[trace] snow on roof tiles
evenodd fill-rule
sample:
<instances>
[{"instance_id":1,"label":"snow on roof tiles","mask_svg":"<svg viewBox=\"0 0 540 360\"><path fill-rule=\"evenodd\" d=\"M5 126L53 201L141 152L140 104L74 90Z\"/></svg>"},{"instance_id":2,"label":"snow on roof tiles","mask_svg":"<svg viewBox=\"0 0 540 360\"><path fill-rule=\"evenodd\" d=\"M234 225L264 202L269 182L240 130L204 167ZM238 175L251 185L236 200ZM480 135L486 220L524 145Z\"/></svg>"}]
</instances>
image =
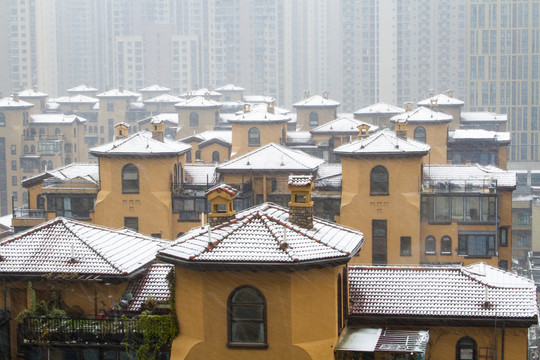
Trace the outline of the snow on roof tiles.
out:
<instances>
[{"instance_id":1,"label":"snow on roof tiles","mask_svg":"<svg viewBox=\"0 0 540 360\"><path fill-rule=\"evenodd\" d=\"M393 122L401 122L406 121L411 123L420 122L418 123L435 122L451 122L453 118L452 116L441 112L434 111L429 108L425 107L419 107L413 110L393 116L390 120Z\"/></svg>"},{"instance_id":2,"label":"snow on roof tiles","mask_svg":"<svg viewBox=\"0 0 540 360\"><path fill-rule=\"evenodd\" d=\"M485 166L477 164L471 165L425 165L423 168L423 179L429 181L462 181L464 180L473 182L476 181L480 181L484 182L494 180L496 181L498 187L515 187L517 182L516 173L512 171L503 170L492 166Z\"/></svg>"},{"instance_id":3,"label":"snow on roof tiles","mask_svg":"<svg viewBox=\"0 0 540 360\"><path fill-rule=\"evenodd\" d=\"M461 121L464 122L501 122L503 123L507 121L507 114L498 114L490 112L461 112Z\"/></svg>"},{"instance_id":4,"label":"snow on roof tiles","mask_svg":"<svg viewBox=\"0 0 540 360\"><path fill-rule=\"evenodd\" d=\"M29 108L33 106L33 104L25 101L20 100L16 100L15 101L13 97L7 97L0 99L0 108L7 108L11 109L18 108Z\"/></svg>"},{"instance_id":5,"label":"snow on roof tiles","mask_svg":"<svg viewBox=\"0 0 540 360\"><path fill-rule=\"evenodd\" d=\"M310 130L311 134L343 134L358 135L359 131L358 126L363 125L369 125L369 131L371 132L378 131L379 127L375 125L346 116L343 116Z\"/></svg>"},{"instance_id":6,"label":"snow on roof tiles","mask_svg":"<svg viewBox=\"0 0 540 360\"><path fill-rule=\"evenodd\" d=\"M289 186L298 187L303 187L309 185L313 183L313 176L311 175L290 175L288 179L288 184Z\"/></svg>"},{"instance_id":7,"label":"snow on roof tiles","mask_svg":"<svg viewBox=\"0 0 540 360\"><path fill-rule=\"evenodd\" d=\"M81 178L98 185L99 179L99 169L98 164L82 163L72 163L65 166L47 171L45 172L23 180L23 185L28 182L28 183L32 183L33 181L45 178L53 177L61 181L68 181L77 178Z\"/></svg>"},{"instance_id":8,"label":"snow on roof tiles","mask_svg":"<svg viewBox=\"0 0 540 360\"><path fill-rule=\"evenodd\" d=\"M90 153L95 156L131 155L167 156L174 155L178 155L191 150L191 146L187 144L166 139L163 142L152 138L152 133L144 131L136 133L128 137L119 139L113 142L90 149Z\"/></svg>"},{"instance_id":9,"label":"snow on roof tiles","mask_svg":"<svg viewBox=\"0 0 540 360\"><path fill-rule=\"evenodd\" d=\"M243 112L243 110L236 113L234 116L228 117L227 121L230 123L255 122L271 123L280 122L287 122L291 120L291 116L285 113L281 113L274 110L274 113L268 112L268 106L263 104L257 104L250 107L250 111Z\"/></svg>"},{"instance_id":10,"label":"snow on roof tiles","mask_svg":"<svg viewBox=\"0 0 540 360\"><path fill-rule=\"evenodd\" d=\"M272 96L256 95L245 95L244 94L243 99L246 103L264 103L275 102L275 98L271 97Z\"/></svg>"},{"instance_id":11,"label":"snow on roof tiles","mask_svg":"<svg viewBox=\"0 0 540 360\"><path fill-rule=\"evenodd\" d=\"M216 164L185 164L184 167L185 178L184 180L186 185L212 185L216 183L218 179L218 175L216 172Z\"/></svg>"},{"instance_id":12,"label":"snow on roof tiles","mask_svg":"<svg viewBox=\"0 0 540 360\"><path fill-rule=\"evenodd\" d=\"M438 94L436 95L431 97L420 101L416 104L419 106L431 106L431 102L432 100L436 100L437 101L437 105L442 106L463 106L464 102L456 98L448 96L447 94Z\"/></svg>"},{"instance_id":13,"label":"snow on roof tiles","mask_svg":"<svg viewBox=\"0 0 540 360\"><path fill-rule=\"evenodd\" d=\"M181 98L173 95L167 94L162 94L157 96L143 101L144 104L163 103L174 103L174 104L185 101Z\"/></svg>"},{"instance_id":14,"label":"snow on roof tiles","mask_svg":"<svg viewBox=\"0 0 540 360\"><path fill-rule=\"evenodd\" d=\"M319 166L317 170L317 174L314 181L315 189L319 188L330 187L337 188L341 187L342 183L342 168L341 163L324 163Z\"/></svg>"},{"instance_id":15,"label":"snow on roof tiles","mask_svg":"<svg viewBox=\"0 0 540 360\"><path fill-rule=\"evenodd\" d=\"M134 98L141 96L141 94L133 92L130 91L122 88L118 89L112 89L96 95L99 98L103 97L104 98L114 97L125 98L129 97Z\"/></svg>"},{"instance_id":16,"label":"snow on roof tiles","mask_svg":"<svg viewBox=\"0 0 540 360\"><path fill-rule=\"evenodd\" d=\"M190 98L180 102L174 105L177 108L219 108L222 106L219 102L209 99L207 99L203 96L197 96Z\"/></svg>"},{"instance_id":17,"label":"snow on roof tiles","mask_svg":"<svg viewBox=\"0 0 540 360\"><path fill-rule=\"evenodd\" d=\"M312 172L325 161L321 159L314 157L303 152L272 143L254 150L242 156L219 165L217 168L218 172L228 172L241 170L264 171L307 171Z\"/></svg>"},{"instance_id":18,"label":"snow on roof tiles","mask_svg":"<svg viewBox=\"0 0 540 360\"><path fill-rule=\"evenodd\" d=\"M199 88L201 89L192 90L180 95L181 97L185 97L186 98L190 96L193 97L206 97L207 93L210 97L218 97L222 96L222 94L216 91L210 90L207 88Z\"/></svg>"},{"instance_id":19,"label":"snow on roof tiles","mask_svg":"<svg viewBox=\"0 0 540 360\"><path fill-rule=\"evenodd\" d=\"M98 89L84 85L81 85L74 87L67 90L67 92L71 93L80 92L97 92L98 90Z\"/></svg>"},{"instance_id":20,"label":"snow on roof tiles","mask_svg":"<svg viewBox=\"0 0 540 360\"><path fill-rule=\"evenodd\" d=\"M350 143L344 144L335 149L333 153L340 155L356 155L360 156L367 155L418 155L422 156L427 154L430 150L430 146L426 144L407 138L406 139L398 138L394 132L388 129L383 129L383 130L373 134L365 138L360 139Z\"/></svg>"},{"instance_id":21,"label":"snow on roof tiles","mask_svg":"<svg viewBox=\"0 0 540 360\"><path fill-rule=\"evenodd\" d=\"M54 98L54 102L61 104L79 104L81 103L86 104L93 104L99 102L99 99L79 94L76 95L60 97L55 99Z\"/></svg>"},{"instance_id":22,"label":"snow on roof tiles","mask_svg":"<svg viewBox=\"0 0 540 360\"><path fill-rule=\"evenodd\" d=\"M34 124L67 124L72 123L76 121L84 122L88 121L84 118L76 115L56 114L34 114L30 116L31 120L30 122Z\"/></svg>"},{"instance_id":23,"label":"snow on roof tiles","mask_svg":"<svg viewBox=\"0 0 540 360\"><path fill-rule=\"evenodd\" d=\"M312 96L297 102L292 105L296 108L301 107L337 107L341 104L338 101L332 100L320 95L316 95Z\"/></svg>"},{"instance_id":24,"label":"snow on roof tiles","mask_svg":"<svg viewBox=\"0 0 540 360\"><path fill-rule=\"evenodd\" d=\"M160 113L160 114L145 118L138 121L139 124L148 123L146 122L154 123L158 123L162 121L168 123L169 123L177 125L178 123L178 114L176 113Z\"/></svg>"},{"instance_id":25,"label":"snow on roof tiles","mask_svg":"<svg viewBox=\"0 0 540 360\"><path fill-rule=\"evenodd\" d=\"M449 132L449 141L456 140L492 140L496 142L510 142L510 132L501 132L489 131L482 129L457 129Z\"/></svg>"},{"instance_id":26,"label":"snow on roof tiles","mask_svg":"<svg viewBox=\"0 0 540 360\"><path fill-rule=\"evenodd\" d=\"M128 285L126 293L132 293L133 299L129 304L127 311L138 312L143 310L142 306L149 297L153 298L158 303L167 303L170 296L167 277L170 271L174 271L174 266L167 264L152 264L143 276L139 278L134 282Z\"/></svg>"},{"instance_id":27,"label":"snow on roof tiles","mask_svg":"<svg viewBox=\"0 0 540 360\"><path fill-rule=\"evenodd\" d=\"M210 237L207 226L195 228L178 239L165 249L160 252L160 257L185 263L193 262L210 264L214 263L223 264L230 263L237 264L241 263L250 264L298 264L304 262L333 260L350 258L360 247L363 242L363 235L358 231L337 224L314 218L312 229L305 229L293 224L289 220L289 211L277 205L266 203L238 213L234 219L230 221L212 228Z\"/></svg>"},{"instance_id":28,"label":"snow on roof tiles","mask_svg":"<svg viewBox=\"0 0 540 360\"><path fill-rule=\"evenodd\" d=\"M456 317L506 318L524 318L537 317L536 288L531 280L482 264L465 267L392 267L354 266L349 267L350 306L353 315L394 315Z\"/></svg>"},{"instance_id":29,"label":"snow on roof tiles","mask_svg":"<svg viewBox=\"0 0 540 360\"><path fill-rule=\"evenodd\" d=\"M0 243L0 271L4 274L39 274L58 273L84 275L103 275L122 276L129 275L155 260L157 251L163 248L167 242L162 240L146 236L127 230L116 230L63 218L57 218L9 238Z\"/></svg>"},{"instance_id":30,"label":"snow on roof tiles","mask_svg":"<svg viewBox=\"0 0 540 360\"><path fill-rule=\"evenodd\" d=\"M237 92L245 91L245 89L239 86L237 86L233 84L227 84L223 86L216 89L216 91L239 91Z\"/></svg>"},{"instance_id":31,"label":"snow on roof tiles","mask_svg":"<svg viewBox=\"0 0 540 360\"><path fill-rule=\"evenodd\" d=\"M139 89L140 92L166 92L171 90L172 89L155 84L153 85L152 85Z\"/></svg>"},{"instance_id":32,"label":"snow on roof tiles","mask_svg":"<svg viewBox=\"0 0 540 360\"><path fill-rule=\"evenodd\" d=\"M38 91L34 89L28 89L18 92L18 96L21 98L37 98L46 97L49 95L48 94Z\"/></svg>"},{"instance_id":33,"label":"snow on roof tiles","mask_svg":"<svg viewBox=\"0 0 540 360\"><path fill-rule=\"evenodd\" d=\"M354 112L355 115L363 115L384 114L397 114L405 112L405 109L395 106L391 105L381 102L362 108Z\"/></svg>"}]
</instances>

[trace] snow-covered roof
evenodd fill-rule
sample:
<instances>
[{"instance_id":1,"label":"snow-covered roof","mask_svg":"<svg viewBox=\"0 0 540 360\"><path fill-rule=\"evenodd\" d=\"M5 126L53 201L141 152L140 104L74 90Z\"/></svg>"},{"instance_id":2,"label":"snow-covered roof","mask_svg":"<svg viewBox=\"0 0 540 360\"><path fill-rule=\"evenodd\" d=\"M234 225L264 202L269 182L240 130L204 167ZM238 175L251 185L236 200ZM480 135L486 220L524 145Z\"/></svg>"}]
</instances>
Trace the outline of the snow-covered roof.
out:
<instances>
[{"instance_id":1,"label":"snow-covered roof","mask_svg":"<svg viewBox=\"0 0 540 360\"><path fill-rule=\"evenodd\" d=\"M191 145L173 141L165 138L163 142L152 138L152 133L144 131L145 132L139 132L125 138L119 139L113 142L90 149L90 153L95 156L122 156L126 155L147 156L176 156L191 150Z\"/></svg>"},{"instance_id":2,"label":"snow-covered roof","mask_svg":"<svg viewBox=\"0 0 540 360\"><path fill-rule=\"evenodd\" d=\"M419 106L431 106L432 104L432 100L436 101L438 106L463 106L464 102L456 98L448 96L447 94L438 94L436 95L431 97L420 101L416 104Z\"/></svg>"},{"instance_id":3,"label":"snow-covered roof","mask_svg":"<svg viewBox=\"0 0 540 360\"><path fill-rule=\"evenodd\" d=\"M196 96L191 98L190 98L180 102L174 105L177 108L220 108L222 105L218 102L207 98L203 96Z\"/></svg>"},{"instance_id":4,"label":"snow-covered roof","mask_svg":"<svg viewBox=\"0 0 540 360\"><path fill-rule=\"evenodd\" d=\"M10 215L7 215L0 217L0 225L4 227L5 228L11 228L13 215L12 214L8 214Z\"/></svg>"},{"instance_id":5,"label":"snow-covered roof","mask_svg":"<svg viewBox=\"0 0 540 360\"><path fill-rule=\"evenodd\" d=\"M82 163L72 163L62 167L50 170L45 172L28 178L22 181L23 186L29 186L46 178L53 177L61 181L68 181L77 178L84 179L92 183L97 184L99 183L99 168L98 164Z\"/></svg>"},{"instance_id":6,"label":"snow-covered roof","mask_svg":"<svg viewBox=\"0 0 540 360\"><path fill-rule=\"evenodd\" d=\"M237 86L233 84L227 84L223 86L216 89L218 91L230 91L228 92L236 91L238 92L245 91L245 89L239 86Z\"/></svg>"},{"instance_id":7,"label":"snow-covered roof","mask_svg":"<svg viewBox=\"0 0 540 360\"><path fill-rule=\"evenodd\" d=\"M453 117L450 115L440 112L431 110L430 108L424 107L419 107L413 110L401 113L390 118L390 122L402 122L406 121L410 123L436 123L447 123L452 121Z\"/></svg>"},{"instance_id":8,"label":"snow-covered roof","mask_svg":"<svg viewBox=\"0 0 540 360\"><path fill-rule=\"evenodd\" d=\"M145 273L145 274L134 282L129 284L125 293L132 293L133 299L129 304L127 311L138 312L143 310L143 305L150 296L153 299L158 303L167 303L170 296L169 283L167 277L170 271L174 271L174 267L169 264L152 264Z\"/></svg>"},{"instance_id":9,"label":"snow-covered roof","mask_svg":"<svg viewBox=\"0 0 540 360\"><path fill-rule=\"evenodd\" d=\"M172 89L155 84L153 85L152 85L139 89L140 92L167 92L171 90Z\"/></svg>"},{"instance_id":10,"label":"snow-covered roof","mask_svg":"<svg viewBox=\"0 0 540 360\"><path fill-rule=\"evenodd\" d=\"M190 163L184 165L184 181L186 185L200 185L204 186L217 184L216 183L219 177L216 171L216 164L188 164Z\"/></svg>"},{"instance_id":11,"label":"snow-covered roof","mask_svg":"<svg viewBox=\"0 0 540 360\"><path fill-rule=\"evenodd\" d=\"M5 97L1 99L0 100L0 109L8 109L25 108L29 108L33 106L33 104L22 100L16 100L15 101L13 97Z\"/></svg>"},{"instance_id":12,"label":"snow-covered roof","mask_svg":"<svg viewBox=\"0 0 540 360\"><path fill-rule=\"evenodd\" d=\"M244 95L243 98L244 102L249 103L266 103L275 102L275 98L271 97L272 96L256 95Z\"/></svg>"},{"instance_id":13,"label":"snow-covered roof","mask_svg":"<svg viewBox=\"0 0 540 360\"><path fill-rule=\"evenodd\" d=\"M218 172L258 171L261 172L269 171L290 172L300 172L304 173L316 170L318 166L325 162L324 160L314 157L303 152L272 143L270 143L232 160L221 164L217 168Z\"/></svg>"},{"instance_id":14,"label":"snow-covered roof","mask_svg":"<svg viewBox=\"0 0 540 360\"><path fill-rule=\"evenodd\" d=\"M195 141L200 145L208 141L216 140L220 140L225 143L232 144L232 131L228 130L219 131L215 131L211 130L212 131L207 131L187 137L180 140L185 143L189 143Z\"/></svg>"},{"instance_id":15,"label":"snow-covered roof","mask_svg":"<svg viewBox=\"0 0 540 360\"><path fill-rule=\"evenodd\" d=\"M293 107L298 108L306 107L307 108L325 107L336 108L341 104L338 101L332 100L320 95L315 95L297 102L293 104Z\"/></svg>"},{"instance_id":16,"label":"snow-covered roof","mask_svg":"<svg viewBox=\"0 0 540 360\"><path fill-rule=\"evenodd\" d=\"M512 188L516 186L517 182L516 172L512 171L503 170L493 166L485 166L478 164L471 165L425 165L423 168L423 179L427 181L438 182L436 181L449 182L455 181L482 182L488 183L493 180L497 182L497 187L507 187Z\"/></svg>"},{"instance_id":17,"label":"snow-covered roof","mask_svg":"<svg viewBox=\"0 0 540 360\"><path fill-rule=\"evenodd\" d=\"M48 96L48 94L41 92L36 89L26 89L22 91L20 91L18 92L18 96L21 98L43 98Z\"/></svg>"},{"instance_id":18,"label":"snow-covered roof","mask_svg":"<svg viewBox=\"0 0 540 360\"><path fill-rule=\"evenodd\" d=\"M90 92L97 92L98 90L98 89L85 85L81 85L74 87L67 90L67 92L71 93Z\"/></svg>"},{"instance_id":19,"label":"snow-covered roof","mask_svg":"<svg viewBox=\"0 0 540 360\"><path fill-rule=\"evenodd\" d=\"M166 123L170 123L173 124L178 125L178 114L176 113L160 113L160 114L145 118L138 121L139 124L142 124L150 122L153 123L158 123L162 121Z\"/></svg>"},{"instance_id":20,"label":"snow-covered roof","mask_svg":"<svg viewBox=\"0 0 540 360\"><path fill-rule=\"evenodd\" d=\"M88 121L86 119L77 115L73 115L59 114L54 113L52 114L34 114L30 116L30 123L35 124L68 124L72 123L76 121L84 122Z\"/></svg>"},{"instance_id":21,"label":"snow-covered roof","mask_svg":"<svg viewBox=\"0 0 540 360\"><path fill-rule=\"evenodd\" d=\"M532 280L483 264L476 264L465 267L455 267L353 266L349 267L350 310L353 316L402 316L480 318L532 318L537 319L536 288Z\"/></svg>"},{"instance_id":22,"label":"snow-covered roof","mask_svg":"<svg viewBox=\"0 0 540 360\"><path fill-rule=\"evenodd\" d=\"M24 274L31 275L56 274L74 274L78 277L97 276L127 276L146 266L155 259L157 251L165 247L166 241L150 237L128 230L117 230L64 218L57 218L8 238L0 243L0 273L5 274Z\"/></svg>"},{"instance_id":23,"label":"snow-covered roof","mask_svg":"<svg viewBox=\"0 0 540 360\"><path fill-rule=\"evenodd\" d=\"M179 238L160 252L159 257L167 262L198 266L202 268L219 266L222 270L229 265L235 267L239 265L246 268L250 266L276 269L282 266L289 270L304 266L345 263L359 250L363 242L363 234L357 230L316 218L313 219L313 228L307 230L290 222L289 210L273 204L266 203L238 213L234 219L212 228L210 234L207 226L195 228Z\"/></svg>"},{"instance_id":24,"label":"snow-covered roof","mask_svg":"<svg viewBox=\"0 0 540 360\"><path fill-rule=\"evenodd\" d=\"M378 131L379 127L375 125L349 117L343 116L310 130L311 134L324 134L347 135L358 135L359 131L358 126L363 125L369 125L369 132L373 132Z\"/></svg>"},{"instance_id":25,"label":"snow-covered roof","mask_svg":"<svg viewBox=\"0 0 540 360\"><path fill-rule=\"evenodd\" d=\"M489 131L481 129L457 129L449 132L449 141L470 140L477 140L492 141L500 143L509 143L511 139L510 138L510 132L503 132Z\"/></svg>"},{"instance_id":26,"label":"snow-covered roof","mask_svg":"<svg viewBox=\"0 0 540 360\"><path fill-rule=\"evenodd\" d=\"M506 114L500 114L489 112L461 112L461 122L489 122L506 123L508 119Z\"/></svg>"},{"instance_id":27,"label":"snow-covered roof","mask_svg":"<svg viewBox=\"0 0 540 360\"><path fill-rule=\"evenodd\" d=\"M181 98L173 95L167 94L162 94L157 96L143 101L143 103L147 104L158 103L172 103L174 104L185 101Z\"/></svg>"},{"instance_id":28,"label":"snow-covered roof","mask_svg":"<svg viewBox=\"0 0 540 360\"><path fill-rule=\"evenodd\" d=\"M87 104L91 104L99 102L99 99L79 94L75 94L77 95L70 96L66 96L53 99L54 102L61 104L81 104L79 103Z\"/></svg>"},{"instance_id":29,"label":"snow-covered roof","mask_svg":"<svg viewBox=\"0 0 540 360\"><path fill-rule=\"evenodd\" d=\"M385 114L397 114L405 112L405 109L395 106L387 104L383 102L379 102L360 109L354 112L354 115L358 115L362 116L362 115Z\"/></svg>"},{"instance_id":30,"label":"snow-covered roof","mask_svg":"<svg viewBox=\"0 0 540 360\"><path fill-rule=\"evenodd\" d=\"M400 138L392 131L388 129L384 129L366 137L340 146L334 150L334 153L341 156L346 155L353 156L394 155L406 155L423 156L427 154L431 149L429 145L409 138Z\"/></svg>"},{"instance_id":31,"label":"snow-covered roof","mask_svg":"<svg viewBox=\"0 0 540 360\"><path fill-rule=\"evenodd\" d=\"M335 188L340 188L342 184L342 168L341 163L324 163L319 166L317 170L316 176L314 181L315 189L320 188L328 188L326 187Z\"/></svg>"},{"instance_id":32,"label":"snow-covered roof","mask_svg":"<svg viewBox=\"0 0 540 360\"><path fill-rule=\"evenodd\" d=\"M232 196L235 196L238 192L238 190L229 185L225 184L226 183L221 183L209 189L204 195L208 197L211 194L215 192L224 192Z\"/></svg>"},{"instance_id":33,"label":"snow-covered roof","mask_svg":"<svg viewBox=\"0 0 540 360\"><path fill-rule=\"evenodd\" d=\"M96 95L99 98L111 98L115 97L122 98L137 98L142 95L141 94L133 92L130 91L122 88L118 89L112 89L101 93Z\"/></svg>"},{"instance_id":34,"label":"snow-covered roof","mask_svg":"<svg viewBox=\"0 0 540 360\"><path fill-rule=\"evenodd\" d=\"M218 97L222 96L222 94L216 91L210 90L207 88L199 88L201 89L192 90L180 95L182 97L186 98L190 96L195 97L204 97L208 94L211 97Z\"/></svg>"},{"instance_id":35,"label":"snow-covered roof","mask_svg":"<svg viewBox=\"0 0 540 360\"><path fill-rule=\"evenodd\" d=\"M287 145L290 146L311 145L315 145L315 141L311 132L307 131L290 131L288 132L287 133Z\"/></svg>"},{"instance_id":36,"label":"snow-covered roof","mask_svg":"<svg viewBox=\"0 0 540 360\"><path fill-rule=\"evenodd\" d=\"M276 123L287 122L292 119L289 115L275 111L275 108L273 113L268 111L268 105L261 104L257 104L249 107L250 111L240 111L235 114L235 116L228 117L227 121L230 123Z\"/></svg>"}]
</instances>

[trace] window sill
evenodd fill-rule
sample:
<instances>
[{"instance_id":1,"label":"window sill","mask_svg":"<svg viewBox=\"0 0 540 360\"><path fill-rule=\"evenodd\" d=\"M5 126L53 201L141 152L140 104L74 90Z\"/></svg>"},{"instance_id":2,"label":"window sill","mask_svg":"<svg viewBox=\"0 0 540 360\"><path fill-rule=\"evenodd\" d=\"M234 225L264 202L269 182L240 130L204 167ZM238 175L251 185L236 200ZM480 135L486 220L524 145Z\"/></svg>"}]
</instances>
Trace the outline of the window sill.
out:
<instances>
[{"instance_id":1,"label":"window sill","mask_svg":"<svg viewBox=\"0 0 540 360\"><path fill-rule=\"evenodd\" d=\"M464 257L466 259L492 259L490 258L497 256L495 255L458 255Z\"/></svg>"},{"instance_id":2,"label":"window sill","mask_svg":"<svg viewBox=\"0 0 540 360\"><path fill-rule=\"evenodd\" d=\"M246 343L234 342L230 342L226 344L228 348L248 349L259 350L265 350L268 348L268 344L264 343Z\"/></svg>"},{"instance_id":3,"label":"window sill","mask_svg":"<svg viewBox=\"0 0 540 360\"><path fill-rule=\"evenodd\" d=\"M450 225L453 223L450 221L428 221L428 224L433 225Z\"/></svg>"},{"instance_id":4,"label":"window sill","mask_svg":"<svg viewBox=\"0 0 540 360\"><path fill-rule=\"evenodd\" d=\"M370 193L370 196L389 196L389 193Z\"/></svg>"},{"instance_id":5,"label":"window sill","mask_svg":"<svg viewBox=\"0 0 540 360\"><path fill-rule=\"evenodd\" d=\"M139 191L134 192L124 191L123 190L122 194L139 194Z\"/></svg>"},{"instance_id":6,"label":"window sill","mask_svg":"<svg viewBox=\"0 0 540 360\"><path fill-rule=\"evenodd\" d=\"M439 255L446 256L450 256L453 254L450 252L441 252L441 254Z\"/></svg>"}]
</instances>

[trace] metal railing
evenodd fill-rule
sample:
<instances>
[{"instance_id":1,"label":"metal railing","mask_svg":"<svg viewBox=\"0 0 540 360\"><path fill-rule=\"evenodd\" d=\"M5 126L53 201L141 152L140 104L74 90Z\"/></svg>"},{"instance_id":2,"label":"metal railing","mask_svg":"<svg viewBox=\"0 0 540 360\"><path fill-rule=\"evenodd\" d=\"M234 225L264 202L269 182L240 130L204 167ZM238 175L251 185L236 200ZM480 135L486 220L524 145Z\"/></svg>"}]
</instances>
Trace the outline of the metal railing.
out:
<instances>
[{"instance_id":1,"label":"metal railing","mask_svg":"<svg viewBox=\"0 0 540 360\"><path fill-rule=\"evenodd\" d=\"M439 180L424 180L422 183L422 192L437 193L495 193L497 188L497 181L493 179L480 179L476 180L451 180L447 181Z\"/></svg>"},{"instance_id":2,"label":"metal railing","mask_svg":"<svg viewBox=\"0 0 540 360\"><path fill-rule=\"evenodd\" d=\"M18 208L14 209L13 213L13 217L16 218L41 219L46 219L47 217L47 212L43 209L30 209L26 207L21 207L23 208Z\"/></svg>"},{"instance_id":3,"label":"metal railing","mask_svg":"<svg viewBox=\"0 0 540 360\"><path fill-rule=\"evenodd\" d=\"M99 184L91 182L87 180L81 179L77 179L63 180L56 178L52 177L44 180L44 189L51 189L74 190L99 190Z\"/></svg>"}]
</instances>

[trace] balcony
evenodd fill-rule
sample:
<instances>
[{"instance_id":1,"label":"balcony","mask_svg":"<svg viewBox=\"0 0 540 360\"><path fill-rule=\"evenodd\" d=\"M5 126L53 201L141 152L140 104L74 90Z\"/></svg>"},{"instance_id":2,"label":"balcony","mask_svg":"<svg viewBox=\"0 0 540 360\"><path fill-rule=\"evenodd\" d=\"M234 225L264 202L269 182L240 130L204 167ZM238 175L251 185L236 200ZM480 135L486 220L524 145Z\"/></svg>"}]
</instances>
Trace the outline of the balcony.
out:
<instances>
[{"instance_id":1,"label":"balcony","mask_svg":"<svg viewBox=\"0 0 540 360\"><path fill-rule=\"evenodd\" d=\"M496 180L490 179L483 180L482 178L477 180L452 180L448 181L436 180L426 180L422 182L422 193L475 193L496 194L497 184Z\"/></svg>"},{"instance_id":2,"label":"balcony","mask_svg":"<svg viewBox=\"0 0 540 360\"><path fill-rule=\"evenodd\" d=\"M99 189L99 184L96 179L94 182L88 180L82 179L77 179L63 180L53 177L44 180L43 192L48 192L45 190L60 190L63 192L84 192L97 193Z\"/></svg>"},{"instance_id":3,"label":"balcony","mask_svg":"<svg viewBox=\"0 0 540 360\"><path fill-rule=\"evenodd\" d=\"M30 209L26 207L20 207L22 208L18 208L14 209L13 214L13 218L30 219L46 219L47 217L47 212L43 209Z\"/></svg>"}]
</instances>

